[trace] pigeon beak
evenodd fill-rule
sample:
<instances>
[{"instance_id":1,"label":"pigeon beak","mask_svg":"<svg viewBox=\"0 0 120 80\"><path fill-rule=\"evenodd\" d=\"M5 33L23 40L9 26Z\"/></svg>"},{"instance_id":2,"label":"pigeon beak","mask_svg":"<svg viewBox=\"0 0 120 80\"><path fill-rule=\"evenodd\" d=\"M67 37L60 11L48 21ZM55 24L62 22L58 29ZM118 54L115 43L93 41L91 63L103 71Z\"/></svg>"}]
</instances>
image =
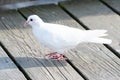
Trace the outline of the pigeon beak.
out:
<instances>
[{"instance_id":1,"label":"pigeon beak","mask_svg":"<svg viewBox=\"0 0 120 80\"><path fill-rule=\"evenodd\" d=\"M24 27L26 27L29 23L29 21L27 21L24 23Z\"/></svg>"}]
</instances>

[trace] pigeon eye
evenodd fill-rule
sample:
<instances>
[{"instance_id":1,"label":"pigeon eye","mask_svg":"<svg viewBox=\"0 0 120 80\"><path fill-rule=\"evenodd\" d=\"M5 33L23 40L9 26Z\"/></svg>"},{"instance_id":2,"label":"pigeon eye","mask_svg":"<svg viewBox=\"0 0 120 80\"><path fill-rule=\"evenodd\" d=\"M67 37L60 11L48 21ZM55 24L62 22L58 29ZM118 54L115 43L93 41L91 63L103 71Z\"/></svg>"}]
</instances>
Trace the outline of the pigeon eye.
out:
<instances>
[{"instance_id":1,"label":"pigeon eye","mask_svg":"<svg viewBox=\"0 0 120 80\"><path fill-rule=\"evenodd\" d=\"M30 21L33 21L33 19L30 19Z\"/></svg>"}]
</instances>

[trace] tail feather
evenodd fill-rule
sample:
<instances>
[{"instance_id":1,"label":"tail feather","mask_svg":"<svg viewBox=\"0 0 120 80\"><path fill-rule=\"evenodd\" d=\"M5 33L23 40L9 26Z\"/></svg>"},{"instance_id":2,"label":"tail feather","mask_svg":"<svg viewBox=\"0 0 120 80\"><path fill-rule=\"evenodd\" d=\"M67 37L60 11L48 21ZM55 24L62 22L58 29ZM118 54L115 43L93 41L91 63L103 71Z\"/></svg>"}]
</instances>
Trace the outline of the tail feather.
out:
<instances>
[{"instance_id":1,"label":"tail feather","mask_svg":"<svg viewBox=\"0 0 120 80\"><path fill-rule=\"evenodd\" d=\"M106 35L108 34L104 34L108 31L106 30L88 30L87 33L89 34L86 34L94 37L108 36Z\"/></svg>"},{"instance_id":2,"label":"tail feather","mask_svg":"<svg viewBox=\"0 0 120 80\"><path fill-rule=\"evenodd\" d=\"M112 40L103 38L95 38L90 41L91 42L104 44L111 44L112 42Z\"/></svg>"},{"instance_id":3,"label":"tail feather","mask_svg":"<svg viewBox=\"0 0 120 80\"><path fill-rule=\"evenodd\" d=\"M107 30L88 30L90 31L86 31L86 37L87 35L86 40L87 42L91 42L105 44L111 44L112 40L103 38L100 37L107 36L109 34L106 34Z\"/></svg>"}]
</instances>

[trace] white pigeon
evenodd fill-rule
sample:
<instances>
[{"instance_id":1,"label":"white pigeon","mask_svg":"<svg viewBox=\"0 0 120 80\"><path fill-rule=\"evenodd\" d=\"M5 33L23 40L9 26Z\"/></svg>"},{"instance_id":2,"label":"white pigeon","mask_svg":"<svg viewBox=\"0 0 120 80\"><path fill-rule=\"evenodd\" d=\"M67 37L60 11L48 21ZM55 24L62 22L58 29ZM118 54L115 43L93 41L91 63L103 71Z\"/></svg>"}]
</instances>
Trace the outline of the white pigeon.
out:
<instances>
[{"instance_id":1,"label":"white pigeon","mask_svg":"<svg viewBox=\"0 0 120 80\"><path fill-rule=\"evenodd\" d=\"M87 42L97 43L104 44L109 44L113 41L109 39L102 38L100 37L107 36L106 32L108 31L106 30L82 30L75 28L69 27L64 25L48 23L44 22L39 16L35 15L30 15L27 20L24 24L24 26L27 26L28 24L32 27L32 31L35 36L39 41L41 43L45 46L55 51L56 52L51 53L47 55L49 58L54 59L60 60L64 58L65 58L63 54L65 50L68 50L75 47L76 46L80 43Z\"/></svg>"}]
</instances>

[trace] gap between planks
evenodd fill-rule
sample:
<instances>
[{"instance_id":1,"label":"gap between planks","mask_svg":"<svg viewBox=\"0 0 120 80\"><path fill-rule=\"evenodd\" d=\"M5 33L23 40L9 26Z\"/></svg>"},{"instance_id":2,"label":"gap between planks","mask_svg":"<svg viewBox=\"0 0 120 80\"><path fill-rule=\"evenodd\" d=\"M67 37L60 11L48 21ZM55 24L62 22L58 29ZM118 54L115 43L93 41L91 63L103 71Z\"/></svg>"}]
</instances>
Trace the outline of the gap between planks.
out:
<instances>
[{"instance_id":1,"label":"gap between planks","mask_svg":"<svg viewBox=\"0 0 120 80\"><path fill-rule=\"evenodd\" d=\"M69 59L67 60L66 60L72 67L74 70L84 78L84 80L89 80L88 77L87 77L74 65Z\"/></svg>"},{"instance_id":2,"label":"gap between planks","mask_svg":"<svg viewBox=\"0 0 120 80\"><path fill-rule=\"evenodd\" d=\"M119 15L120 15L120 13L115 9L107 3L105 1L101 0L98 0L105 5L114 12Z\"/></svg>"},{"instance_id":3,"label":"gap between planks","mask_svg":"<svg viewBox=\"0 0 120 80\"><path fill-rule=\"evenodd\" d=\"M17 63L17 62L7 49L0 41L0 45L4 51L5 51L8 56L13 62L17 67L23 74L26 79L28 80L32 80L22 67L18 64L20 63Z\"/></svg>"},{"instance_id":4,"label":"gap between planks","mask_svg":"<svg viewBox=\"0 0 120 80\"><path fill-rule=\"evenodd\" d=\"M91 29L88 27L83 23L76 17L63 6L59 3L58 6L62 9L72 18L81 25L84 29L89 30ZM120 54L114 49L109 45L105 44L102 44L108 49L119 58L120 58ZM115 10L114 12L116 13ZM100 0L100 1L101 1L102 0ZM109 6L109 8L110 8L110 7ZM118 14L118 13L117 12L117 14ZM120 15L120 14L119 13L119 15Z\"/></svg>"}]
</instances>

